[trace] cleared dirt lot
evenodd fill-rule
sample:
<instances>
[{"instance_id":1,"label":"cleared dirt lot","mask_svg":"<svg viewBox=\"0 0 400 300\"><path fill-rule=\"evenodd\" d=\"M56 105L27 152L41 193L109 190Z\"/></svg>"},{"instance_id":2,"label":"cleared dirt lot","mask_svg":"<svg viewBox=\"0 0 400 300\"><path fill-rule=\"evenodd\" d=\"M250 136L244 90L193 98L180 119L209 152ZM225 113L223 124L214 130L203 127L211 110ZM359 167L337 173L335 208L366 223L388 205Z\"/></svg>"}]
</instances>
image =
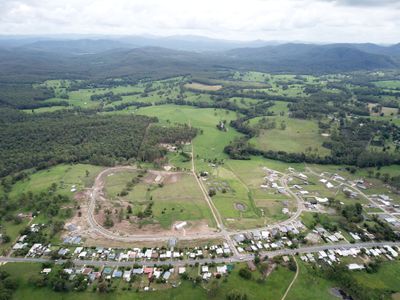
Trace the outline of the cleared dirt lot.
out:
<instances>
[{"instance_id":1,"label":"cleared dirt lot","mask_svg":"<svg viewBox=\"0 0 400 300\"><path fill-rule=\"evenodd\" d=\"M194 82L193 83L189 83L185 84L185 87L189 89L201 90L210 91L216 91L222 89L222 85L208 85L200 83Z\"/></svg>"}]
</instances>

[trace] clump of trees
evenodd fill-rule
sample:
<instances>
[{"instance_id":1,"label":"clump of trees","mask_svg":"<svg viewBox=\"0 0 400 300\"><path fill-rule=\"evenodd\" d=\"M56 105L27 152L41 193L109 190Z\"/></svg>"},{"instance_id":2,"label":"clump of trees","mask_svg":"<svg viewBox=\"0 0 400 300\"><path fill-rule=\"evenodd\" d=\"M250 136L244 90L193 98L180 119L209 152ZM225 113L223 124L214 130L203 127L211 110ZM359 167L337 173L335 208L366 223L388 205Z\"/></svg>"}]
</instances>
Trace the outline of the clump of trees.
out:
<instances>
[{"instance_id":1,"label":"clump of trees","mask_svg":"<svg viewBox=\"0 0 400 300\"><path fill-rule=\"evenodd\" d=\"M5 300L13 299L12 298L13 294L16 289L17 289L18 285L17 281L11 277L10 278L10 274L5 271L1 270L0 271L0 299Z\"/></svg>"}]
</instances>

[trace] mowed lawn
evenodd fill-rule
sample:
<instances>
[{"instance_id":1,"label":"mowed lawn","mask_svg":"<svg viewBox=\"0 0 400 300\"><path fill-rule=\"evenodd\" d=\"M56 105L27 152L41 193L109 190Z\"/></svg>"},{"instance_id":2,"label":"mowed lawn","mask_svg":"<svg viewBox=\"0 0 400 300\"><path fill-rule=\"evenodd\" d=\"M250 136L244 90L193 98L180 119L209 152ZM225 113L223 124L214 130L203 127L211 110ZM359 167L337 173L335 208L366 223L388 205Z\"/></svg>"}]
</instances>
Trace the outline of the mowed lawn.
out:
<instances>
[{"instance_id":1,"label":"mowed lawn","mask_svg":"<svg viewBox=\"0 0 400 300\"><path fill-rule=\"evenodd\" d=\"M323 147L322 146L323 141L329 137L323 137L319 132L318 126L316 121L296 119L285 117L276 116L267 118L270 120L276 120L276 129L261 130L259 136L253 138L249 141L259 149L267 151L269 150L276 151L285 151L289 153L298 153L305 152L310 146L313 153L316 148L319 155L324 156L329 154L329 150ZM287 126L284 130L280 129L280 125L283 120ZM255 124L259 120L255 120L251 123Z\"/></svg>"}]
</instances>

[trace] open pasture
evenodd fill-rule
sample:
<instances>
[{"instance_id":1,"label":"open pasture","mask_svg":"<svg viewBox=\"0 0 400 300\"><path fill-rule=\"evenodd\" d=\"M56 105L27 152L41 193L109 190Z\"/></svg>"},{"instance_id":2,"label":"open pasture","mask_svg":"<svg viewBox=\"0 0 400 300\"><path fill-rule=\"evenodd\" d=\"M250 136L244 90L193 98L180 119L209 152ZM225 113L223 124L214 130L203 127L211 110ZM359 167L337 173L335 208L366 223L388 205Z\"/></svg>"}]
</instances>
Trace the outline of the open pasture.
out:
<instances>
[{"instance_id":1,"label":"open pasture","mask_svg":"<svg viewBox=\"0 0 400 300\"><path fill-rule=\"evenodd\" d=\"M379 81L373 83L378 87L390 89L400 89L400 80L388 80L384 81Z\"/></svg>"},{"instance_id":2,"label":"open pasture","mask_svg":"<svg viewBox=\"0 0 400 300\"><path fill-rule=\"evenodd\" d=\"M289 118L285 116L273 116L266 119L270 122L275 121L276 128L270 129L261 129L259 135L251 139L250 142L254 144L258 148L265 151L271 150L276 151L296 152L297 153L305 152L311 150L311 153L315 153L321 156L329 155L329 150L323 147L322 144L327 137L322 136L318 128L316 121ZM256 124L262 118L256 118L251 120L251 124ZM281 124L285 124L285 126L283 130Z\"/></svg>"},{"instance_id":3,"label":"open pasture","mask_svg":"<svg viewBox=\"0 0 400 300\"><path fill-rule=\"evenodd\" d=\"M39 171L31 175L29 180L19 181L13 185L12 190L10 193L10 197L12 198L22 193L26 193L30 191L34 193L40 192L49 188L53 183L57 184L58 188L57 192L61 194L71 195L75 192L71 192L72 186L75 186L77 192L84 188L92 185L97 174L101 171L102 167L84 164L69 165L65 164L61 164L49 169Z\"/></svg>"},{"instance_id":4,"label":"open pasture","mask_svg":"<svg viewBox=\"0 0 400 300\"><path fill-rule=\"evenodd\" d=\"M188 124L201 130L193 141L195 153L196 169L200 170L209 168L209 161L227 159L227 155L223 153L224 147L236 137L240 137L239 133L229 126L229 122L236 118L236 114L227 110L207 108L207 109L188 107L190 106L166 105L156 106L140 108L135 112L139 114L158 117L161 123L168 124L177 123L184 124ZM216 125L222 120L227 120L227 132L217 130Z\"/></svg>"}]
</instances>

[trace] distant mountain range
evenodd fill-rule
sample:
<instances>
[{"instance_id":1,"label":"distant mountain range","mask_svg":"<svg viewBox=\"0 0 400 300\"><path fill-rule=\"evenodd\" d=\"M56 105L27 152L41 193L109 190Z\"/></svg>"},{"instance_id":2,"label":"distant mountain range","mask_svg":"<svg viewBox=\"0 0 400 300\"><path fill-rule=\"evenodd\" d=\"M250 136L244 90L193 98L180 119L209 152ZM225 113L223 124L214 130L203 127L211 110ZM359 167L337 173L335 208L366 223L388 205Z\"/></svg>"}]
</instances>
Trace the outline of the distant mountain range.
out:
<instances>
[{"instance_id":1,"label":"distant mountain range","mask_svg":"<svg viewBox=\"0 0 400 300\"><path fill-rule=\"evenodd\" d=\"M245 42L225 41L199 37L174 37L166 38L144 37L128 37L69 39L68 40L35 38L10 38L0 37L0 80L13 80L17 78L29 80L60 77L65 78L82 78L119 76L148 77L163 77L181 74L204 72L226 69L255 70L269 72L312 73L330 73L363 70L390 69L400 68L400 44L385 46L373 44L331 44L323 45L299 43L284 43L259 41Z\"/></svg>"}]
</instances>

